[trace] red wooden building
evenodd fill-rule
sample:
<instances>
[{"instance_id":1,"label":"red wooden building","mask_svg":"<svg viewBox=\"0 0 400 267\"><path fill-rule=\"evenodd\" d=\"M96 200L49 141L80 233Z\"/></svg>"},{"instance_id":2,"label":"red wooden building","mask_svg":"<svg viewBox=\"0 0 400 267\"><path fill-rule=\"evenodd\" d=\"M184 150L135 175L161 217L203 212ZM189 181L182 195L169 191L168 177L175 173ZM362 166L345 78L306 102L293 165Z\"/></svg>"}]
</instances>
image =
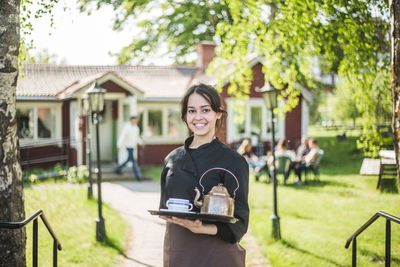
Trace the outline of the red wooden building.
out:
<instances>
[{"instance_id":1,"label":"red wooden building","mask_svg":"<svg viewBox=\"0 0 400 267\"><path fill-rule=\"evenodd\" d=\"M52 165L59 162L75 165L86 164L87 121L83 101L86 90L96 82L107 91L105 97L105 108L100 126L101 160L108 162L114 162L124 158L123 151L117 153L116 144L119 133L131 115L139 115L141 133L145 145L138 150L139 165L161 164L165 156L174 148L181 145L188 134L185 126L180 120L180 99L190 86L201 82L214 85L213 78L206 75L204 71L214 56L214 44L205 42L197 45L198 59L195 66L129 66L125 65L109 66L83 66L40 64L25 64L22 71L24 75L17 83L17 109L18 133L20 140L21 162L23 166L44 165ZM265 85L262 69L263 60L258 57L248 59L254 75L249 98L241 102L242 109L235 109L236 100L226 93L229 83L225 85L222 95L227 110L229 114L223 131L219 133L219 138L232 147L244 138L251 138L254 143L261 143L264 151L268 150L271 138L270 113L265 107L261 94L255 90ZM305 89L301 89L299 105L283 118L278 118L276 126L276 140L285 137L289 140L289 144L293 149L303 136L307 136L309 106L312 100L312 94Z\"/></svg>"}]
</instances>

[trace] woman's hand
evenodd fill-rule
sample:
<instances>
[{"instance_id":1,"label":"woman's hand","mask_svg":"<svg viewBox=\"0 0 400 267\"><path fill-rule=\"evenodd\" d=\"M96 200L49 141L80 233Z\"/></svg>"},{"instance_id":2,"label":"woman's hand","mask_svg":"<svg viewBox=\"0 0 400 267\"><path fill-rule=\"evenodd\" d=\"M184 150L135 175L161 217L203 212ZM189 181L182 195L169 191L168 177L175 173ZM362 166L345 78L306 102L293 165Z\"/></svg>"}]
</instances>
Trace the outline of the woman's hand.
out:
<instances>
[{"instance_id":1,"label":"woman's hand","mask_svg":"<svg viewBox=\"0 0 400 267\"><path fill-rule=\"evenodd\" d=\"M217 229L216 225L212 224L204 224L199 220L195 220L183 219L175 217L167 217L161 216L159 217L171 223L177 224L185 228L186 228L194 233L199 234L217 235Z\"/></svg>"}]
</instances>

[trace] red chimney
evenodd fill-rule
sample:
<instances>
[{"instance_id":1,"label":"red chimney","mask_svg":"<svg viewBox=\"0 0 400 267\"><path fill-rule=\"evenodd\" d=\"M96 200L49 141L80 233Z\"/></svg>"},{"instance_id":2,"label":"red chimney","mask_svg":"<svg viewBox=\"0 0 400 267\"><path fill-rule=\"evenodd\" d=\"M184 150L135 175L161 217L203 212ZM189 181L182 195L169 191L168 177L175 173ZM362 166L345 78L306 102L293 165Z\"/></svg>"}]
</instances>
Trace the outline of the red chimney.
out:
<instances>
[{"instance_id":1,"label":"red chimney","mask_svg":"<svg viewBox=\"0 0 400 267\"><path fill-rule=\"evenodd\" d=\"M207 41L203 41L196 45L197 57L196 63L196 67L201 70L205 70L209 64L215 56L215 50L216 44L213 42Z\"/></svg>"}]
</instances>

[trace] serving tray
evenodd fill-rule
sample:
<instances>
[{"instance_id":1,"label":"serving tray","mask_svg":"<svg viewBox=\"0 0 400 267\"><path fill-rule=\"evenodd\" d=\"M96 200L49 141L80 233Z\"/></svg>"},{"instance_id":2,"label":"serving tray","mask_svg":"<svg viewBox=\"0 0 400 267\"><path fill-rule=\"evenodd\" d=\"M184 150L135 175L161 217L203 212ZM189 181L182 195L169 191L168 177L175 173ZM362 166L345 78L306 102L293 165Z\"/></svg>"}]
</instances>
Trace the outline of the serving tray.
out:
<instances>
[{"instance_id":1,"label":"serving tray","mask_svg":"<svg viewBox=\"0 0 400 267\"><path fill-rule=\"evenodd\" d=\"M170 217L175 217L194 220L198 219L205 222L219 222L230 223L234 223L238 220L235 218L230 216L213 214L198 213L192 212L181 212L165 210L148 210L148 212L152 215L156 215Z\"/></svg>"}]
</instances>

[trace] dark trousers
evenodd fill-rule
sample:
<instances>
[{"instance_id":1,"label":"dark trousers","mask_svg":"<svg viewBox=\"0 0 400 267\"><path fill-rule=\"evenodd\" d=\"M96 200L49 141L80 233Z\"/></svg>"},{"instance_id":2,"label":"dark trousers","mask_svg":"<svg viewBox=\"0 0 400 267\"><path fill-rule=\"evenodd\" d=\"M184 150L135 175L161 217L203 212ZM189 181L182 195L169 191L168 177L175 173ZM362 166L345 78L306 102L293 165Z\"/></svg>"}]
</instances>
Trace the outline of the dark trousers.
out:
<instances>
[{"instance_id":1,"label":"dark trousers","mask_svg":"<svg viewBox=\"0 0 400 267\"><path fill-rule=\"evenodd\" d=\"M140 180L140 176L136 162L134 155L134 148L126 148L128 153L128 157L126 161L119 165L115 170L116 172L120 172L122 168L124 168L131 160L132 164L132 167L133 173L136 179L139 180Z\"/></svg>"},{"instance_id":2,"label":"dark trousers","mask_svg":"<svg viewBox=\"0 0 400 267\"><path fill-rule=\"evenodd\" d=\"M295 168L295 172L298 177L299 181L301 181L301 172L306 169L308 168L308 167L307 163L303 162L299 162L301 163L296 164Z\"/></svg>"}]
</instances>

